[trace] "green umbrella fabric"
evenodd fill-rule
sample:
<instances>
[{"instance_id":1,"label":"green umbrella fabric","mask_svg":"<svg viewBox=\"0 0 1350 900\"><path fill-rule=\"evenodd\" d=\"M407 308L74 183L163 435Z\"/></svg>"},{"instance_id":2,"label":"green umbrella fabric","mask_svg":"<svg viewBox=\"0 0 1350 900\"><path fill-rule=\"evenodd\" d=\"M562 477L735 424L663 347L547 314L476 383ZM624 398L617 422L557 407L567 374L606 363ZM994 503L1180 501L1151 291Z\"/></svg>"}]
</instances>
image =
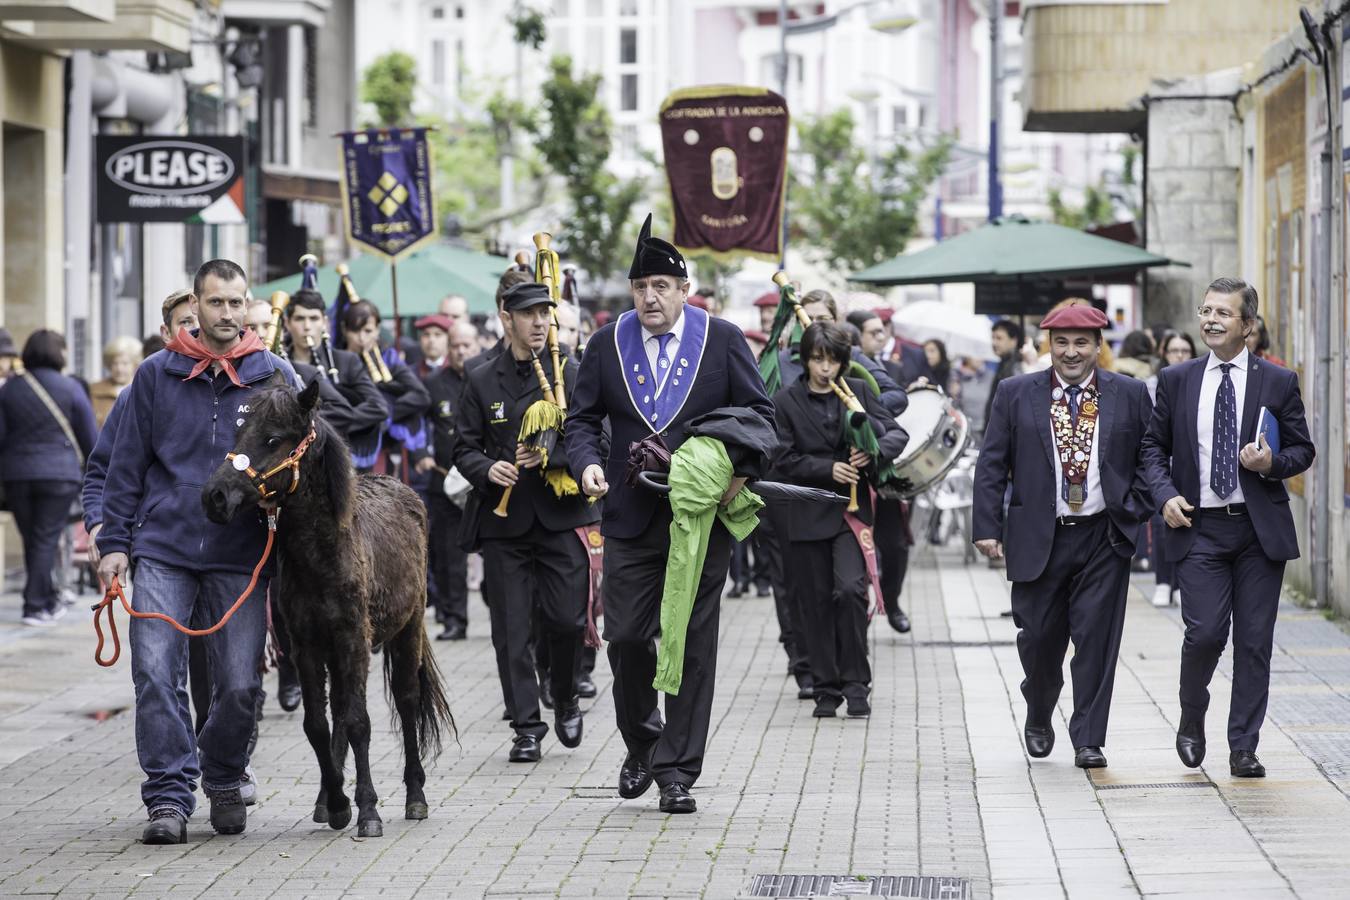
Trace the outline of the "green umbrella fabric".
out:
<instances>
[{"instance_id":1,"label":"green umbrella fabric","mask_svg":"<svg viewBox=\"0 0 1350 900\"><path fill-rule=\"evenodd\" d=\"M1032 222L1020 217L1001 218L917 252L905 254L850 275L848 281L879 285L935 284L939 283L1005 281L1038 276L1058 277L1126 272L1148 267L1189 264L1160 256L1137 247L1048 222Z\"/></svg>"},{"instance_id":2,"label":"green umbrella fabric","mask_svg":"<svg viewBox=\"0 0 1350 900\"><path fill-rule=\"evenodd\" d=\"M723 509L718 503L733 479L733 467L724 444L711 436L696 436L688 439L672 454L669 478L672 517L669 549L660 612L661 630L653 688L668 694L678 694L682 683L686 636L714 520L719 519L736 540L745 540L758 524L758 512L765 502L748 488L742 488Z\"/></svg>"},{"instance_id":3,"label":"green umbrella fabric","mask_svg":"<svg viewBox=\"0 0 1350 900\"><path fill-rule=\"evenodd\" d=\"M471 313L495 313L495 294L500 276L511 264L508 259L446 244L433 244L406 257L397 264L399 310L400 316L415 317L437 312L442 299L451 293L466 297ZM384 317L393 314L391 271L387 261L372 255L360 254L348 262L350 278L361 299L375 303ZM301 275L297 274L252 287L253 296L266 300L276 290L292 293L300 287ZM318 269L318 289L329 303L337 296L338 280L334 264Z\"/></svg>"}]
</instances>

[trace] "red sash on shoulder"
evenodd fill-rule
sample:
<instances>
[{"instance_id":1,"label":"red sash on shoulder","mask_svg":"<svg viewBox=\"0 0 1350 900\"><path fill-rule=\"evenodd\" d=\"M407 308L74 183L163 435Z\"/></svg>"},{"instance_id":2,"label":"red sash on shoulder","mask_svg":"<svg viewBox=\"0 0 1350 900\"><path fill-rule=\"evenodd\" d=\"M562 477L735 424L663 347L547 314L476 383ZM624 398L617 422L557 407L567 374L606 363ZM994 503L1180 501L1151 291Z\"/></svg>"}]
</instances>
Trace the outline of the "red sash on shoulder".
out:
<instances>
[{"instance_id":1,"label":"red sash on shoulder","mask_svg":"<svg viewBox=\"0 0 1350 900\"><path fill-rule=\"evenodd\" d=\"M585 645L592 648L598 648L602 645L596 624L596 619L603 616L603 602L600 590L600 586L603 570L603 538L599 525L592 524L573 529L581 541L587 554L589 567L589 593L587 607L587 620L585 638Z\"/></svg>"}]
</instances>

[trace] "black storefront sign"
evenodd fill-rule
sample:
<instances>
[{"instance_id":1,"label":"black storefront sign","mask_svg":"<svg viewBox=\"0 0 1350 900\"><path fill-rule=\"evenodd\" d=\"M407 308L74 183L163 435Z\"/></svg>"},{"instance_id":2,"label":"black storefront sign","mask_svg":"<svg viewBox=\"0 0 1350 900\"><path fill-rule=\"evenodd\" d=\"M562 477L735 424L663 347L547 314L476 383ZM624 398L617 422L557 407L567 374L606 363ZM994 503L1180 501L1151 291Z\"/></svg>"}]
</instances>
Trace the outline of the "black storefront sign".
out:
<instances>
[{"instance_id":1,"label":"black storefront sign","mask_svg":"<svg viewBox=\"0 0 1350 900\"><path fill-rule=\"evenodd\" d=\"M244 138L238 137L173 135L140 135L96 137L97 220L102 223L127 222L131 223L184 222L207 224L243 224L244 217Z\"/></svg>"}]
</instances>

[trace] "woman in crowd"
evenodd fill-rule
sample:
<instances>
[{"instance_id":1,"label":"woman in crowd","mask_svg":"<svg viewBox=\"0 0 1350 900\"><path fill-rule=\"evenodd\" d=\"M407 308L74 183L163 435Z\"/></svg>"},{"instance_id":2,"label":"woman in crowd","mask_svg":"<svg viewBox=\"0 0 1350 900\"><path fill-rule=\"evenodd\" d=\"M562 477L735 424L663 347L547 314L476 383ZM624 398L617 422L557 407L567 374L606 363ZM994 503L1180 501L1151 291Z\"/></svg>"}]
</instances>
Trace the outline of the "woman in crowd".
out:
<instances>
[{"instance_id":1,"label":"woman in crowd","mask_svg":"<svg viewBox=\"0 0 1350 900\"><path fill-rule=\"evenodd\" d=\"M52 576L60 534L69 520L73 501L78 498L84 461L95 443L96 425L89 399L79 382L64 374L66 341L58 332L42 329L31 334L21 354L23 372L0 387L0 477L3 481L7 507L12 513L23 543L26 580L23 592L23 623L35 627L50 626L65 613Z\"/></svg>"},{"instance_id":2,"label":"woman in crowd","mask_svg":"<svg viewBox=\"0 0 1350 900\"><path fill-rule=\"evenodd\" d=\"M407 478L407 471L397 471L392 459L399 459L399 469L405 469L408 463L407 455L426 446L427 434L422 418L430 405L430 395L421 381L393 349L381 351L379 342L381 318L378 310L372 303L362 300L349 305L342 314L341 329L346 349L360 356L386 402L390 415L385 426L362 441L353 440L353 459L359 469Z\"/></svg>"},{"instance_id":3,"label":"woman in crowd","mask_svg":"<svg viewBox=\"0 0 1350 900\"><path fill-rule=\"evenodd\" d=\"M923 343L923 349L929 372L929 383L942 389L944 393L950 394L952 390L952 367L945 345L941 340L929 339Z\"/></svg>"},{"instance_id":4,"label":"woman in crowd","mask_svg":"<svg viewBox=\"0 0 1350 900\"><path fill-rule=\"evenodd\" d=\"M1248 350L1251 354L1274 364L1284 367L1286 363L1283 359L1271 353L1272 343L1269 332L1262 316L1257 316L1256 326L1248 336L1246 340Z\"/></svg>"},{"instance_id":5,"label":"woman in crowd","mask_svg":"<svg viewBox=\"0 0 1350 900\"><path fill-rule=\"evenodd\" d=\"M1155 590L1152 600L1154 606L1165 607L1179 601L1179 585L1175 576L1176 561L1167 559L1163 550L1161 538L1165 526L1161 515L1156 514L1150 519L1149 530L1151 537L1150 558L1155 575ZM1195 344L1187 333L1173 331L1166 334L1160 344L1161 368L1179 364L1196 356ZM1152 399L1156 391L1157 376L1155 374L1147 383Z\"/></svg>"},{"instance_id":6,"label":"woman in crowd","mask_svg":"<svg viewBox=\"0 0 1350 900\"><path fill-rule=\"evenodd\" d=\"M106 378L90 386L91 399L97 425L101 429L118 396L132 381L135 371L141 360L142 343L130 337L122 336L111 340L103 349L103 362L107 374Z\"/></svg>"},{"instance_id":7,"label":"woman in crowd","mask_svg":"<svg viewBox=\"0 0 1350 900\"><path fill-rule=\"evenodd\" d=\"M867 571L857 537L844 515L843 504L791 503L783 519L788 543L783 552L794 609L800 613L815 694L815 717L833 717L844 700L850 717L869 716L870 670L867 657ZM846 424L849 413L831 385L850 364L853 347L845 330L832 322L814 323L804 331L799 348L804 371L797 381L774 396L779 442L774 470L780 480L847 494L856 485L859 509L852 515L869 527L873 522L873 505L868 485L877 475L873 459L848 445ZM864 407L880 442L880 459L892 459L902 451L906 437L861 380L845 380Z\"/></svg>"},{"instance_id":8,"label":"woman in crowd","mask_svg":"<svg viewBox=\"0 0 1350 900\"><path fill-rule=\"evenodd\" d=\"M1120 346L1118 355L1111 369L1116 372L1130 376L1144 381L1154 374L1154 363L1156 350L1152 336L1145 330L1134 330L1125 335Z\"/></svg>"}]
</instances>

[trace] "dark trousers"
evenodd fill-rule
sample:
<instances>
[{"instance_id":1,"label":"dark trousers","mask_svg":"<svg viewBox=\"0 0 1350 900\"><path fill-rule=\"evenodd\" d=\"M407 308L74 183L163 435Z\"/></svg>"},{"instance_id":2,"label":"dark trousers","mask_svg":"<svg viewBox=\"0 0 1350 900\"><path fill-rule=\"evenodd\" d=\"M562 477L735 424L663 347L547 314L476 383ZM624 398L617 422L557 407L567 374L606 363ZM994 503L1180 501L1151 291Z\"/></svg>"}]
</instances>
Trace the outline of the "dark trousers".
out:
<instances>
[{"instance_id":1,"label":"dark trousers","mask_svg":"<svg viewBox=\"0 0 1350 900\"><path fill-rule=\"evenodd\" d=\"M784 509L780 504L768 504L761 513L760 524L752 534L756 544L756 552L765 558L770 576L776 614L780 629L780 641L788 658L788 673L799 681L811 675L805 641L799 638L800 632L797 624L801 615L796 592L789 583L785 568L785 560L781 551L780 536L787 533L786 524L782 516Z\"/></svg>"},{"instance_id":2,"label":"dark trousers","mask_svg":"<svg viewBox=\"0 0 1350 900\"><path fill-rule=\"evenodd\" d=\"M1160 515L1155 515L1150 519L1148 526L1149 532L1150 560L1155 576L1155 582L1159 585L1165 584L1175 588L1179 585L1176 572L1176 563L1168 558L1163 547L1163 537L1166 526L1164 521Z\"/></svg>"},{"instance_id":3,"label":"dark trousers","mask_svg":"<svg viewBox=\"0 0 1350 900\"><path fill-rule=\"evenodd\" d=\"M468 588L467 584L468 558L466 553L458 547L458 538L463 511L439 492L427 495L429 520L428 533L428 554L430 574L428 581L428 604L433 607L437 620L447 626L459 625L467 627Z\"/></svg>"},{"instance_id":4,"label":"dark trousers","mask_svg":"<svg viewBox=\"0 0 1350 900\"><path fill-rule=\"evenodd\" d=\"M617 724L629 753L649 757L655 781L662 786L677 782L692 786L701 772L709 728L715 677L720 601L728 569L733 540L722 524L714 522L687 632L682 685L678 695L666 695L664 727L653 685L657 659L655 640L660 631L660 609L669 544L670 511L661 507L642 536L630 539L606 538L604 567L604 631L612 671Z\"/></svg>"},{"instance_id":5,"label":"dark trousers","mask_svg":"<svg viewBox=\"0 0 1350 900\"><path fill-rule=\"evenodd\" d=\"M876 516L873 531L878 555L880 588L885 609L888 615L893 615L900 610L899 599L909 561L909 525L907 507L898 499L878 497L876 501Z\"/></svg>"},{"instance_id":6,"label":"dark trousers","mask_svg":"<svg viewBox=\"0 0 1350 900\"><path fill-rule=\"evenodd\" d=\"M867 575L863 555L851 530L844 529L827 541L790 542L789 573L800 596L801 630L804 634L816 699L867 699L871 677L867 654Z\"/></svg>"},{"instance_id":7,"label":"dark trousers","mask_svg":"<svg viewBox=\"0 0 1350 900\"><path fill-rule=\"evenodd\" d=\"M1063 685L1063 661L1071 638L1076 651L1071 664L1074 708L1068 729L1074 748L1104 746L1124 618L1130 559L1116 551L1130 546L1103 514L1080 524L1057 524L1050 556L1043 573L1034 581L1011 584L1013 619L1019 630L1017 644L1025 676L1022 686L1029 725L1049 725Z\"/></svg>"},{"instance_id":8,"label":"dark trousers","mask_svg":"<svg viewBox=\"0 0 1350 900\"><path fill-rule=\"evenodd\" d=\"M1210 702L1208 687L1227 641L1231 621L1233 636L1233 679L1228 728L1229 747L1233 750L1256 750L1267 706L1273 637L1285 562L1268 559L1262 550L1250 519L1246 514L1231 516L1221 510L1212 512L1201 509L1193 513L1194 542L1188 554L1177 565L1185 627L1180 674L1180 701L1183 718L1202 720Z\"/></svg>"},{"instance_id":9,"label":"dark trousers","mask_svg":"<svg viewBox=\"0 0 1350 900\"><path fill-rule=\"evenodd\" d=\"M60 536L68 521L72 502L79 495L79 482L56 480L22 480L5 482L6 500L22 540L26 579L23 591L23 615L27 616L55 610L59 600L53 573Z\"/></svg>"},{"instance_id":10,"label":"dark trousers","mask_svg":"<svg viewBox=\"0 0 1350 900\"><path fill-rule=\"evenodd\" d=\"M492 635L512 728L518 733L542 738L549 729L540 719L539 688L530 638L532 619L537 615L538 640L549 642L551 692L555 703L569 701L574 694L584 637L588 568L588 557L573 531L555 532L544 529L536 522L526 534L518 538L482 540L485 567L494 570L494 597L489 609Z\"/></svg>"}]
</instances>

